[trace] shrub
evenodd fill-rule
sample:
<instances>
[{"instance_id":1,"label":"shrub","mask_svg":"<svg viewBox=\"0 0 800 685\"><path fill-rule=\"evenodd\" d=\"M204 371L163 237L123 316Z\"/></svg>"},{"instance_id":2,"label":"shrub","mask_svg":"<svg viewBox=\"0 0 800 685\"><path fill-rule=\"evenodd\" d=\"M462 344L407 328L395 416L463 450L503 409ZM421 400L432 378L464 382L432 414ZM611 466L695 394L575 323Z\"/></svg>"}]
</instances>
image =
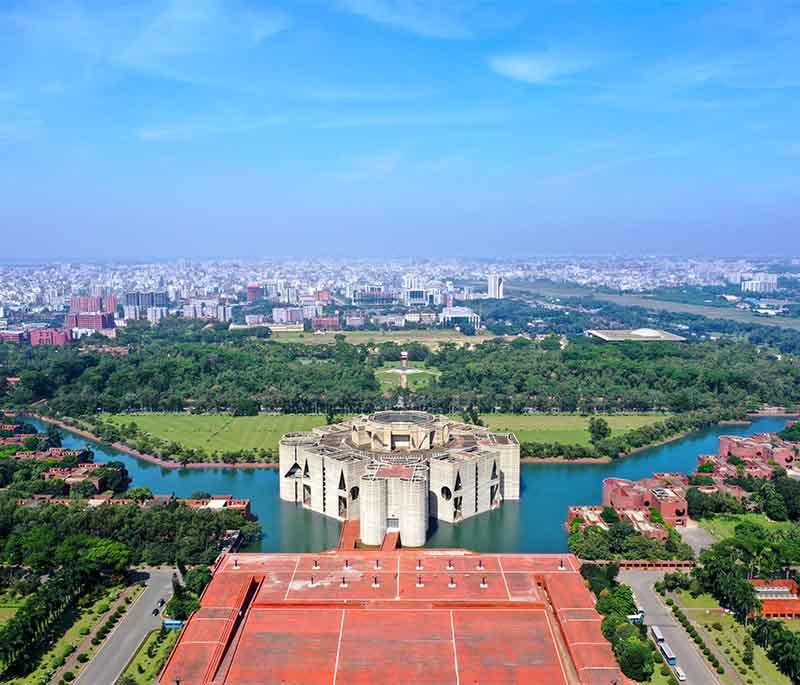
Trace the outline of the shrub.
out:
<instances>
[{"instance_id":1,"label":"shrub","mask_svg":"<svg viewBox=\"0 0 800 685\"><path fill-rule=\"evenodd\" d=\"M712 624L712 628L717 631L721 631L724 629L723 628L720 622L715 622Z\"/></svg>"},{"instance_id":2,"label":"shrub","mask_svg":"<svg viewBox=\"0 0 800 685\"><path fill-rule=\"evenodd\" d=\"M71 671L67 671L64 675L63 677L64 681L69 682L73 682L71 681L75 680L75 675Z\"/></svg>"},{"instance_id":3,"label":"shrub","mask_svg":"<svg viewBox=\"0 0 800 685\"><path fill-rule=\"evenodd\" d=\"M716 672L720 675L724 674L725 672L724 668L721 665L716 668Z\"/></svg>"},{"instance_id":4,"label":"shrub","mask_svg":"<svg viewBox=\"0 0 800 685\"><path fill-rule=\"evenodd\" d=\"M661 675L664 676L668 676L670 673L670 667L665 664L663 664L660 670Z\"/></svg>"},{"instance_id":5,"label":"shrub","mask_svg":"<svg viewBox=\"0 0 800 685\"><path fill-rule=\"evenodd\" d=\"M89 659L89 655L85 653L81 653L77 656L77 660L81 663L86 663Z\"/></svg>"}]
</instances>

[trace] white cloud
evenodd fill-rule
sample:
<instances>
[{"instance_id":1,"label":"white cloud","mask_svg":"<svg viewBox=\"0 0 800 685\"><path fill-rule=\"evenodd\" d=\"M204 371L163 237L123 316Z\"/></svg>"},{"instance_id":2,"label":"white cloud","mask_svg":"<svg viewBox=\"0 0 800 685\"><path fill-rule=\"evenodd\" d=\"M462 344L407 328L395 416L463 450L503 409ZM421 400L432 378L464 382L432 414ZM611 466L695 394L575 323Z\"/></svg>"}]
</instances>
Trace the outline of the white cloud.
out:
<instances>
[{"instance_id":1,"label":"white cloud","mask_svg":"<svg viewBox=\"0 0 800 685\"><path fill-rule=\"evenodd\" d=\"M333 129L383 127L434 127L498 125L508 121L508 113L500 109L478 109L471 111L414 112L366 115L361 116L332 118L315 123L314 128Z\"/></svg>"},{"instance_id":2,"label":"white cloud","mask_svg":"<svg viewBox=\"0 0 800 685\"><path fill-rule=\"evenodd\" d=\"M591 66L589 61L579 57L542 52L544 53L513 53L489 57L489 67L500 75L516 80L539 85L552 85L560 82L567 78L588 70Z\"/></svg>"},{"instance_id":3,"label":"white cloud","mask_svg":"<svg viewBox=\"0 0 800 685\"><path fill-rule=\"evenodd\" d=\"M345 10L381 24L429 38L456 39L465 39L473 36L475 31L471 27L470 17L477 8L475 3L464 0L339 0L339 5Z\"/></svg>"},{"instance_id":4,"label":"white cloud","mask_svg":"<svg viewBox=\"0 0 800 685\"><path fill-rule=\"evenodd\" d=\"M248 133L285 124L288 120L282 116L255 118L232 115L224 115L214 118L208 118L201 120L193 120L164 125L142 127L135 132L136 137L143 142L187 142L202 138L210 138Z\"/></svg>"},{"instance_id":5,"label":"white cloud","mask_svg":"<svg viewBox=\"0 0 800 685\"><path fill-rule=\"evenodd\" d=\"M402 154L397 151L389 151L372 155L357 158L349 162L349 168L334 174L338 180L349 183L375 180L387 177L394 173L402 159Z\"/></svg>"},{"instance_id":6,"label":"white cloud","mask_svg":"<svg viewBox=\"0 0 800 685\"><path fill-rule=\"evenodd\" d=\"M233 3L216 0L171 0L165 8L155 16L121 53L119 57L121 63L134 68L170 73L172 69L171 63L187 56L199 55L222 54L255 47L269 37L288 28L290 20L282 11L270 9L250 10Z\"/></svg>"}]
</instances>

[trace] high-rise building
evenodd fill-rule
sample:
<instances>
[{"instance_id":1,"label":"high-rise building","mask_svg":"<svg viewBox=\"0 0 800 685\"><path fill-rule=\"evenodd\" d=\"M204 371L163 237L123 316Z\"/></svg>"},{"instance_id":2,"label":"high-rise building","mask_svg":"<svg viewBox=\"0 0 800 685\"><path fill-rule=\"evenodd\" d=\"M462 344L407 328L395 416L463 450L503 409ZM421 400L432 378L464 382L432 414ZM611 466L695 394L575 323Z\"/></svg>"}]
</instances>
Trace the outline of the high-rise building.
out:
<instances>
[{"instance_id":1,"label":"high-rise building","mask_svg":"<svg viewBox=\"0 0 800 685\"><path fill-rule=\"evenodd\" d=\"M103 304L102 297L98 296L75 296L71 298L70 305L70 313L91 313L103 311Z\"/></svg>"},{"instance_id":2,"label":"high-rise building","mask_svg":"<svg viewBox=\"0 0 800 685\"><path fill-rule=\"evenodd\" d=\"M134 292L126 293L125 298L125 306L148 307L167 307L169 303L168 293L162 291L142 292Z\"/></svg>"},{"instance_id":3,"label":"high-rise building","mask_svg":"<svg viewBox=\"0 0 800 685\"><path fill-rule=\"evenodd\" d=\"M246 290L246 301L250 304L264 299L264 290L262 286L257 284L248 284Z\"/></svg>"},{"instance_id":4,"label":"high-rise building","mask_svg":"<svg viewBox=\"0 0 800 685\"><path fill-rule=\"evenodd\" d=\"M272 310L272 319L274 323L302 323L303 319L303 310L298 307L274 307Z\"/></svg>"},{"instance_id":5,"label":"high-rise building","mask_svg":"<svg viewBox=\"0 0 800 685\"><path fill-rule=\"evenodd\" d=\"M496 274L488 274L488 297L492 299L502 299L504 296L504 280L502 275Z\"/></svg>"},{"instance_id":6,"label":"high-rise building","mask_svg":"<svg viewBox=\"0 0 800 685\"><path fill-rule=\"evenodd\" d=\"M761 294L775 292L778 288L778 277L776 274L762 273L755 273L751 279L746 280L742 280L741 285L742 292Z\"/></svg>"},{"instance_id":7,"label":"high-rise building","mask_svg":"<svg viewBox=\"0 0 800 685\"><path fill-rule=\"evenodd\" d=\"M65 327L69 329L101 330L106 329L113 329L115 326L115 321L113 313L107 312L82 312L78 313L69 313L66 318Z\"/></svg>"}]
</instances>

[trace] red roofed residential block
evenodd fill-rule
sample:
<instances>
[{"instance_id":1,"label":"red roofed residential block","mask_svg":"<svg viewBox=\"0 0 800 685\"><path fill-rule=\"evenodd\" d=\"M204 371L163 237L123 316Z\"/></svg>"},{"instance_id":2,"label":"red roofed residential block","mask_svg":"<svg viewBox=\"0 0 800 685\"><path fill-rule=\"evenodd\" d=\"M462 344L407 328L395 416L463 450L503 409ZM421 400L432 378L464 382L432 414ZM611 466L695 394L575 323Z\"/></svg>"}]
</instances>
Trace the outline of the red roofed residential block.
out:
<instances>
[{"instance_id":1,"label":"red roofed residential block","mask_svg":"<svg viewBox=\"0 0 800 685\"><path fill-rule=\"evenodd\" d=\"M760 615L766 618L789 619L800 617L800 597L798 597L798 585L794 580L788 579L762 580L756 578L749 581L756 589L757 594L762 604Z\"/></svg>"}]
</instances>

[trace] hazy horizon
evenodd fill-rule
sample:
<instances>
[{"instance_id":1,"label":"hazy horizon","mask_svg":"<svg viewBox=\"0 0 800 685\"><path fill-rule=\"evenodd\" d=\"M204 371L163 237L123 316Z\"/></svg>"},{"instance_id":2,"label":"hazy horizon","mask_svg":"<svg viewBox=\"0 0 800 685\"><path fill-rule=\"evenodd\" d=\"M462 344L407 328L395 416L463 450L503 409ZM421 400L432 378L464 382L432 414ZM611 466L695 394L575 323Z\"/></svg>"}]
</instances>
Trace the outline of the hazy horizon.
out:
<instances>
[{"instance_id":1,"label":"hazy horizon","mask_svg":"<svg viewBox=\"0 0 800 685\"><path fill-rule=\"evenodd\" d=\"M297 2L162 0L108 4L94 0L8 1L0 11L0 218L4 261L117 260L136 253L158 258L246 258L253 255L474 257L623 255L760 256L800 254L800 76L800 6L752 2L620 5L555 1L509 3L474 0L304 0Z\"/></svg>"}]
</instances>

